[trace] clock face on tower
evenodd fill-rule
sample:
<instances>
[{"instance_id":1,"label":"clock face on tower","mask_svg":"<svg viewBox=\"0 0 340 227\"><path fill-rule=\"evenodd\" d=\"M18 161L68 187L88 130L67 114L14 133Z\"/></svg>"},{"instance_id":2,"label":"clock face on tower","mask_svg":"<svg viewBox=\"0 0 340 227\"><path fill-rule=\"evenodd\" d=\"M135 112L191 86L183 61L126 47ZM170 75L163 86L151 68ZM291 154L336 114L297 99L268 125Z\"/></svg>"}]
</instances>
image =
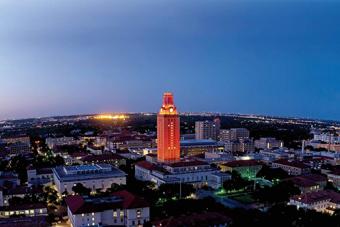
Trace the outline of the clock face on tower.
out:
<instances>
[{"instance_id":1,"label":"clock face on tower","mask_svg":"<svg viewBox=\"0 0 340 227\"><path fill-rule=\"evenodd\" d=\"M170 112L172 113L173 112L173 108L170 108Z\"/></svg>"}]
</instances>

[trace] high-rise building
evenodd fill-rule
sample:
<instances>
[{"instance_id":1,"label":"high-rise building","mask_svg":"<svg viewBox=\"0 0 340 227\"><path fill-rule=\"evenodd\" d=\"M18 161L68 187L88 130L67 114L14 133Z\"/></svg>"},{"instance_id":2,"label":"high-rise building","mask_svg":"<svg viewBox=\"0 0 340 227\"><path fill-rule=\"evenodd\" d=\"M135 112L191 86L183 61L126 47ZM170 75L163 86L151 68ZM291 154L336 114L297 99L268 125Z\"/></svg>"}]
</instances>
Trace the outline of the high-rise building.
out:
<instances>
[{"instance_id":1,"label":"high-rise building","mask_svg":"<svg viewBox=\"0 0 340 227\"><path fill-rule=\"evenodd\" d=\"M218 119L213 120L215 121L199 121L195 122L195 138L198 140L210 139L217 140L219 135L220 127L220 120Z\"/></svg>"},{"instance_id":2,"label":"high-rise building","mask_svg":"<svg viewBox=\"0 0 340 227\"><path fill-rule=\"evenodd\" d=\"M230 141L231 140L248 139L249 139L250 133L248 129L244 128L232 128L228 130L226 129L220 130L220 140L224 142Z\"/></svg>"},{"instance_id":3,"label":"high-rise building","mask_svg":"<svg viewBox=\"0 0 340 227\"><path fill-rule=\"evenodd\" d=\"M164 93L163 98L163 104L157 117L157 158L159 162L175 162L180 160L180 121L178 113L175 105L174 104L174 99L172 93Z\"/></svg>"}]
</instances>

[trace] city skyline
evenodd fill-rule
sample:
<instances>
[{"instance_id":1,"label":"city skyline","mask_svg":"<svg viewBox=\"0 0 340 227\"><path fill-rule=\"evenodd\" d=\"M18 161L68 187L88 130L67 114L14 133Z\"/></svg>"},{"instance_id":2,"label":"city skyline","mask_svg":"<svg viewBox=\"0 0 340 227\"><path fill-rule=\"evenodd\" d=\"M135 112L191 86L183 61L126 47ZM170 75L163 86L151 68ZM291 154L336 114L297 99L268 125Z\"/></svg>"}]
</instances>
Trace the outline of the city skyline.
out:
<instances>
[{"instance_id":1,"label":"city skyline","mask_svg":"<svg viewBox=\"0 0 340 227\"><path fill-rule=\"evenodd\" d=\"M340 120L339 59L340 28L336 25L340 18L337 10L340 6L340 2L332 1L272 1L189 1L185 2L147 1L141 2L109 1L80 1L70 5L65 0L55 4L39 1L34 5L28 2L16 3L4 0L0 2L0 119L10 119L110 112L157 112L162 92L169 91L174 93L181 112L211 112L234 113L335 120Z\"/></svg>"}]
</instances>

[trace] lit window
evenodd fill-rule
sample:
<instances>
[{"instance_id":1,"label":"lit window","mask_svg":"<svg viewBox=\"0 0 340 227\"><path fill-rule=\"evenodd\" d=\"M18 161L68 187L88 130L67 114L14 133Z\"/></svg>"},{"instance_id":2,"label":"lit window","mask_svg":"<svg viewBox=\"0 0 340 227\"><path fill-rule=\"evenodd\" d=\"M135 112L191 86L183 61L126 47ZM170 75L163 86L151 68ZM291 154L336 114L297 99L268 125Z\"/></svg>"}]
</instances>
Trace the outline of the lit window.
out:
<instances>
[{"instance_id":1,"label":"lit window","mask_svg":"<svg viewBox=\"0 0 340 227\"><path fill-rule=\"evenodd\" d=\"M82 215L84 218L84 213Z\"/></svg>"},{"instance_id":2,"label":"lit window","mask_svg":"<svg viewBox=\"0 0 340 227\"><path fill-rule=\"evenodd\" d=\"M137 212L137 218L140 218L141 216L141 210L137 210L136 214Z\"/></svg>"},{"instance_id":3,"label":"lit window","mask_svg":"<svg viewBox=\"0 0 340 227\"><path fill-rule=\"evenodd\" d=\"M120 216L123 217L124 215L124 211L120 211Z\"/></svg>"},{"instance_id":4,"label":"lit window","mask_svg":"<svg viewBox=\"0 0 340 227\"><path fill-rule=\"evenodd\" d=\"M113 213L114 218L115 217L117 217L117 212L115 210Z\"/></svg>"}]
</instances>

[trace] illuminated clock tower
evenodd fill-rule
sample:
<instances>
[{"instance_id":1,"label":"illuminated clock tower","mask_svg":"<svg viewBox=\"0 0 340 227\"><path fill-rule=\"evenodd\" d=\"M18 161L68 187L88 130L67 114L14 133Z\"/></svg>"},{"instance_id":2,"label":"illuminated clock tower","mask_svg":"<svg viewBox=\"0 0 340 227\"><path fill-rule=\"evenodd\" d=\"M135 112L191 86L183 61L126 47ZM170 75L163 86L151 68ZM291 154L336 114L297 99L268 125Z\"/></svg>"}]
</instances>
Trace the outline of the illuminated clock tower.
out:
<instances>
[{"instance_id":1,"label":"illuminated clock tower","mask_svg":"<svg viewBox=\"0 0 340 227\"><path fill-rule=\"evenodd\" d=\"M174 104L174 101L172 93L164 93L163 98L163 104L157 117L157 158L159 162L175 162L180 160L180 122L178 113L176 108Z\"/></svg>"}]
</instances>

